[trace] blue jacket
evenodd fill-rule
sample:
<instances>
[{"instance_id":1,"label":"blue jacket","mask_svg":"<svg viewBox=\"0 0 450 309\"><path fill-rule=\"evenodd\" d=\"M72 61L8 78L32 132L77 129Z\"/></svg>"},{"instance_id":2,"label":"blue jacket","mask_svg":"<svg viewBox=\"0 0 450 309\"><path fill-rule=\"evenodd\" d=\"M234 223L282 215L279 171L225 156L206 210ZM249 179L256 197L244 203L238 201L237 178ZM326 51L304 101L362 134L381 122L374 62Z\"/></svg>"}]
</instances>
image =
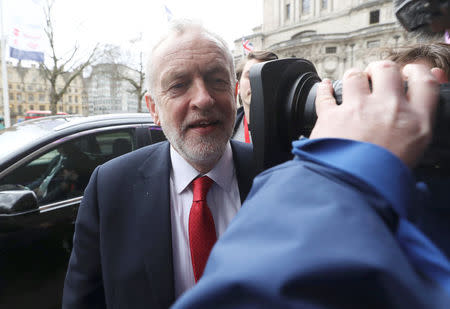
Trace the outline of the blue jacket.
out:
<instances>
[{"instance_id":1,"label":"blue jacket","mask_svg":"<svg viewBox=\"0 0 450 309\"><path fill-rule=\"evenodd\" d=\"M340 141L328 143L313 141L297 147L296 159L266 171L255 178L253 187L242 209L213 249L202 278L194 288L183 295L173 308L394 308L450 308L450 296L437 282L424 275L406 255L396 237L400 218L406 214L406 207L415 200L415 185L408 169L388 152L372 145L361 145L376 154L377 161L358 152L358 144ZM359 170L371 170L358 177L340 168L346 166L357 174ZM327 157L332 154L336 166L327 165ZM378 177L378 182L370 181Z\"/></svg>"}]
</instances>

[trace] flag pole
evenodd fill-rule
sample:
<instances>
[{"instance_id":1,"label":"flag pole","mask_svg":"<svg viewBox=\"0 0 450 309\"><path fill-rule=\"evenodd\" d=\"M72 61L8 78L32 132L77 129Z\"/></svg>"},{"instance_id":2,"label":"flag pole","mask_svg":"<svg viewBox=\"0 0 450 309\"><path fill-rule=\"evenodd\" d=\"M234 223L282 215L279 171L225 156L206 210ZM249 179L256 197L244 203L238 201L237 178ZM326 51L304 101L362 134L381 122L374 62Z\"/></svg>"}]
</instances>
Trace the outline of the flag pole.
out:
<instances>
[{"instance_id":1,"label":"flag pole","mask_svg":"<svg viewBox=\"0 0 450 309\"><path fill-rule=\"evenodd\" d=\"M0 31L1 35L1 52L2 74L3 100L4 108L4 114L5 126L6 128L10 127L11 123L10 119L9 100L9 92L7 76L6 52L6 37L4 33L4 23L3 4L3 0L0 0L0 15L1 21L0 25L1 29Z\"/></svg>"}]
</instances>

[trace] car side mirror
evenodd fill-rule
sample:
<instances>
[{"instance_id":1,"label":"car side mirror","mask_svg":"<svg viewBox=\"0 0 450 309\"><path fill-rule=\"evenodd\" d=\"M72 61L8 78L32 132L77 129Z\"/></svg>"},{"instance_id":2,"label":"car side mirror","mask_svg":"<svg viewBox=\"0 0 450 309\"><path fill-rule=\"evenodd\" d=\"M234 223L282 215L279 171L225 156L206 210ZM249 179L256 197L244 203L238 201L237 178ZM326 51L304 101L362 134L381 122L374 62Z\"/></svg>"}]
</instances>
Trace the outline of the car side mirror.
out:
<instances>
[{"instance_id":1,"label":"car side mirror","mask_svg":"<svg viewBox=\"0 0 450 309\"><path fill-rule=\"evenodd\" d=\"M5 191L0 191L0 214L11 214L34 210L38 208L38 203L36 195L33 191L29 190L9 190Z\"/></svg>"}]
</instances>

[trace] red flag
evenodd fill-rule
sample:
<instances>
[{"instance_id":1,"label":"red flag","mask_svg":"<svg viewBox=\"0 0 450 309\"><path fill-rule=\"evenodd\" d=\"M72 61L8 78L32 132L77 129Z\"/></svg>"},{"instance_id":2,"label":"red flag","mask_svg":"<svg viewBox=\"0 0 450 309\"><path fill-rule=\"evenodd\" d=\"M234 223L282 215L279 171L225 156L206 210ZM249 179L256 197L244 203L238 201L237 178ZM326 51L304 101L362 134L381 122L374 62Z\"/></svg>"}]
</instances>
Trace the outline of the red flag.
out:
<instances>
[{"instance_id":1,"label":"red flag","mask_svg":"<svg viewBox=\"0 0 450 309\"><path fill-rule=\"evenodd\" d=\"M242 44L245 54L247 54L251 52L254 48L253 44L250 41L243 38L242 40Z\"/></svg>"}]
</instances>

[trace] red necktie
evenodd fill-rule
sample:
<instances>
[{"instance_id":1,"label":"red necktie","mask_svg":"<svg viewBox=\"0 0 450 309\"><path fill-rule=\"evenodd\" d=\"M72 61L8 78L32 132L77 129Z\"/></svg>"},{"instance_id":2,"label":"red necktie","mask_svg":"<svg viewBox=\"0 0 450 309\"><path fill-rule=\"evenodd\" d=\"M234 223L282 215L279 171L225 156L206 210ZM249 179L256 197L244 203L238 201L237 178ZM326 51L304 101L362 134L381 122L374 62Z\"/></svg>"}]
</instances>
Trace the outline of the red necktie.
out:
<instances>
[{"instance_id":1,"label":"red necktie","mask_svg":"<svg viewBox=\"0 0 450 309\"><path fill-rule=\"evenodd\" d=\"M244 124L244 129L245 143L251 143L250 139L249 128L248 130L248 125L245 115L244 116L243 120Z\"/></svg>"},{"instance_id":2,"label":"red necktie","mask_svg":"<svg viewBox=\"0 0 450 309\"><path fill-rule=\"evenodd\" d=\"M189 240L190 244L191 258L195 280L197 282L202 275L205 266L211 250L216 240L216 235L214 221L206 200L207 193L213 182L209 177L204 176L194 180L192 184L193 186L193 202L189 216Z\"/></svg>"}]
</instances>

